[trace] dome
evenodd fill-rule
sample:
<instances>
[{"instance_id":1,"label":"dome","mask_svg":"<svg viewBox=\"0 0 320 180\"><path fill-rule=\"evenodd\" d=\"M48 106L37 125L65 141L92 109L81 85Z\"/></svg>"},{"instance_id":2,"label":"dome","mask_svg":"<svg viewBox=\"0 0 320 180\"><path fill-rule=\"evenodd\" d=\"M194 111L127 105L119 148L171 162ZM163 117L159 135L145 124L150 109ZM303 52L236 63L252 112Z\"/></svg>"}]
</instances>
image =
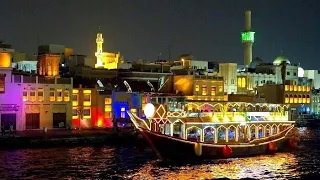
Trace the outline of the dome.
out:
<instances>
[{"instance_id":1,"label":"dome","mask_svg":"<svg viewBox=\"0 0 320 180\"><path fill-rule=\"evenodd\" d=\"M304 69L302 67L298 67L298 77L304 77Z\"/></svg>"},{"instance_id":2,"label":"dome","mask_svg":"<svg viewBox=\"0 0 320 180\"><path fill-rule=\"evenodd\" d=\"M255 69L257 65L260 65L258 64L263 63L263 60L261 58L257 57L258 58L253 59L251 63L249 64L249 68Z\"/></svg>"},{"instance_id":3,"label":"dome","mask_svg":"<svg viewBox=\"0 0 320 180\"><path fill-rule=\"evenodd\" d=\"M283 56L278 56L273 62L274 65L279 65L283 62L286 62L287 64L291 64L288 58L287 58Z\"/></svg>"}]
</instances>

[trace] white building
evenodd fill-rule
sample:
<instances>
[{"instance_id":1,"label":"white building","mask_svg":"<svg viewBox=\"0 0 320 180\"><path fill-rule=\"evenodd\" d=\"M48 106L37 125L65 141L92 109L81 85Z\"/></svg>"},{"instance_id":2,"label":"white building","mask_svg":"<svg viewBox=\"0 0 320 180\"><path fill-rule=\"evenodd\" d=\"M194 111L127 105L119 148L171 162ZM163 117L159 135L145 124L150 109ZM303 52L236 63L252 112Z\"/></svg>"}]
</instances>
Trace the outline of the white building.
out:
<instances>
[{"instance_id":1,"label":"white building","mask_svg":"<svg viewBox=\"0 0 320 180\"><path fill-rule=\"evenodd\" d=\"M245 72L238 72L237 75L237 93L240 94L245 94L249 91L255 91L258 86L262 86L265 84L276 84L276 75L272 74L255 73Z\"/></svg>"},{"instance_id":2,"label":"white building","mask_svg":"<svg viewBox=\"0 0 320 180\"><path fill-rule=\"evenodd\" d=\"M20 61L18 62L12 63L12 68L14 68L19 71L28 72L30 73L34 72L32 73L37 73L37 61Z\"/></svg>"},{"instance_id":3,"label":"white building","mask_svg":"<svg viewBox=\"0 0 320 180\"><path fill-rule=\"evenodd\" d=\"M309 78L309 79L313 79L313 87L316 89L320 89L320 70L304 70L304 75L302 76Z\"/></svg>"},{"instance_id":4,"label":"white building","mask_svg":"<svg viewBox=\"0 0 320 180\"><path fill-rule=\"evenodd\" d=\"M320 91L318 88L317 90L313 90L312 92L311 101L311 112L315 114L320 114Z\"/></svg>"},{"instance_id":5,"label":"white building","mask_svg":"<svg viewBox=\"0 0 320 180\"><path fill-rule=\"evenodd\" d=\"M224 92L227 92L228 94L237 93L237 64L235 63L219 63L219 76L223 77L224 81Z\"/></svg>"}]
</instances>

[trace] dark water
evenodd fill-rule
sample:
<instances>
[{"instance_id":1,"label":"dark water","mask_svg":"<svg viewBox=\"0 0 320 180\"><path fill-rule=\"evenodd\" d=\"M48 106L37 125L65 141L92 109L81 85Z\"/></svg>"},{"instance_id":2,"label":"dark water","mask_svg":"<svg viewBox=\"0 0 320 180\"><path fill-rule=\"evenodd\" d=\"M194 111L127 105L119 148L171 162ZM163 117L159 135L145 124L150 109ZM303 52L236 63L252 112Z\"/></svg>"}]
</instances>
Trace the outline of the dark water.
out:
<instances>
[{"instance_id":1,"label":"dark water","mask_svg":"<svg viewBox=\"0 0 320 180\"><path fill-rule=\"evenodd\" d=\"M301 149L292 153L279 153L275 155L266 155L255 157L225 160L205 161L207 162L188 164L174 164L166 165L158 162L152 152L148 149L144 149L133 147L90 147L68 148L34 149L8 151L0 151L0 179L140 179L177 179L181 180L186 179L206 179L225 178L236 179L243 178L266 179L282 179L299 178L318 179L320 168L320 129L299 128L301 136Z\"/></svg>"}]
</instances>

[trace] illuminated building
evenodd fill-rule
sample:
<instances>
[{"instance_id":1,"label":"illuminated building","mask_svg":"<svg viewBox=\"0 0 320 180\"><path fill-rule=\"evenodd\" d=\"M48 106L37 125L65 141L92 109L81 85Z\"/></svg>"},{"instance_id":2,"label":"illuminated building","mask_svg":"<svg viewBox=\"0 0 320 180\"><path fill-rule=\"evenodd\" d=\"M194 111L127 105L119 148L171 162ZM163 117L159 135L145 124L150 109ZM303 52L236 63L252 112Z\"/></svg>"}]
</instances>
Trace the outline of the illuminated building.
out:
<instances>
[{"instance_id":1,"label":"illuminated building","mask_svg":"<svg viewBox=\"0 0 320 180\"><path fill-rule=\"evenodd\" d=\"M96 58L97 58L95 66L95 68L115 69L129 69L131 66L131 64L125 63L123 59L124 58L120 56L120 52L116 53L103 52L103 45L104 41L103 37L101 33L98 33L97 36L96 40L97 46L97 50L95 54Z\"/></svg>"},{"instance_id":2,"label":"illuminated building","mask_svg":"<svg viewBox=\"0 0 320 180\"><path fill-rule=\"evenodd\" d=\"M306 78L300 78L299 83L298 85L295 80L286 80L284 85L278 84L266 84L262 86L258 87L258 92L263 98L264 96L267 102L268 103L279 103L290 104L291 109L293 112L293 114L304 113L302 114L307 114L311 113L311 89L312 81L311 81Z\"/></svg>"},{"instance_id":3,"label":"illuminated building","mask_svg":"<svg viewBox=\"0 0 320 180\"><path fill-rule=\"evenodd\" d=\"M251 10L247 10L245 13L245 29L241 34L241 39L242 43L244 46L244 64L247 68L248 67L252 60L252 48L254 41L254 36L255 32L251 31Z\"/></svg>"},{"instance_id":4,"label":"illuminated building","mask_svg":"<svg viewBox=\"0 0 320 180\"><path fill-rule=\"evenodd\" d=\"M180 56L176 62L175 60L170 69L174 74L189 74L198 73L202 74L208 71L208 61L203 61L195 60L195 59L192 55L188 54L184 54Z\"/></svg>"},{"instance_id":5,"label":"illuminated building","mask_svg":"<svg viewBox=\"0 0 320 180\"><path fill-rule=\"evenodd\" d=\"M167 93L184 95L188 101L228 101L227 96L224 92L224 81L222 77L213 76L189 75L169 75L162 78L161 81L160 87L158 91L160 93Z\"/></svg>"},{"instance_id":6,"label":"illuminated building","mask_svg":"<svg viewBox=\"0 0 320 180\"><path fill-rule=\"evenodd\" d=\"M311 103L311 111L314 115L315 114L319 115L320 113L320 90L318 89L314 90L312 90Z\"/></svg>"},{"instance_id":7,"label":"illuminated building","mask_svg":"<svg viewBox=\"0 0 320 180\"><path fill-rule=\"evenodd\" d=\"M304 70L303 78L304 77L308 77L306 78L312 79L314 84L313 83L313 88L316 89L320 89L320 70Z\"/></svg>"},{"instance_id":8,"label":"illuminated building","mask_svg":"<svg viewBox=\"0 0 320 180\"><path fill-rule=\"evenodd\" d=\"M48 44L46 45L42 45L38 46L38 53L39 55L44 54L55 54L60 55L61 59L60 63L63 64L67 61L70 55L74 55L72 54L74 53L72 48L67 48L63 45L52 44Z\"/></svg>"},{"instance_id":9,"label":"illuminated building","mask_svg":"<svg viewBox=\"0 0 320 180\"><path fill-rule=\"evenodd\" d=\"M38 69L39 75L46 76L59 76L59 69L60 55L54 54L43 54L38 56L38 65L39 71Z\"/></svg>"},{"instance_id":10,"label":"illuminated building","mask_svg":"<svg viewBox=\"0 0 320 180\"><path fill-rule=\"evenodd\" d=\"M227 92L227 94L236 93L237 93L237 64L235 63L219 63L219 76L223 77L224 81L224 92Z\"/></svg>"},{"instance_id":11,"label":"illuminated building","mask_svg":"<svg viewBox=\"0 0 320 180\"><path fill-rule=\"evenodd\" d=\"M129 93L124 91L119 91L101 90L97 86L94 88L89 88L81 86L73 89L72 100L72 107L73 113L72 117L73 121L72 123L74 128L87 128L98 127L102 128L108 127L112 127L112 119L116 118L119 122L129 120L129 117L126 111L130 111L140 116L142 103L141 98L142 94L134 92Z\"/></svg>"},{"instance_id":12,"label":"illuminated building","mask_svg":"<svg viewBox=\"0 0 320 180\"><path fill-rule=\"evenodd\" d=\"M251 92L255 93L256 88L265 84L275 84L276 78L276 76L272 74L253 73L247 72L238 72L237 75L237 93L240 94L247 94Z\"/></svg>"}]
</instances>

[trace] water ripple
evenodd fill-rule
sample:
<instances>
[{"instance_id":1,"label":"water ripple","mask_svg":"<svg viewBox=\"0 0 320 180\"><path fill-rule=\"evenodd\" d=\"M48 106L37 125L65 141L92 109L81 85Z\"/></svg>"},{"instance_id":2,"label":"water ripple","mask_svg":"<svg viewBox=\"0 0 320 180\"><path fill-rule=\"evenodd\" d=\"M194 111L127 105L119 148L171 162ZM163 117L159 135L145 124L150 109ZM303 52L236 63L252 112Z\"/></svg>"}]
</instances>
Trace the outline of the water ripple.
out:
<instances>
[{"instance_id":1,"label":"water ripple","mask_svg":"<svg viewBox=\"0 0 320 180\"><path fill-rule=\"evenodd\" d=\"M318 179L320 170L320 129L299 128L299 132L301 136L301 149L292 153L278 153L275 155L266 155L247 158L237 158L225 160L220 160L204 161L200 163L180 164L164 164L157 161L150 149L144 149L133 147L89 147L67 148L36 149L32 149L5 151L0 151L0 177L4 179L135 179L139 180L148 179L167 179L171 180L198 179L217 179L222 178L239 179L243 178L260 179L280 179L297 178Z\"/></svg>"}]
</instances>

